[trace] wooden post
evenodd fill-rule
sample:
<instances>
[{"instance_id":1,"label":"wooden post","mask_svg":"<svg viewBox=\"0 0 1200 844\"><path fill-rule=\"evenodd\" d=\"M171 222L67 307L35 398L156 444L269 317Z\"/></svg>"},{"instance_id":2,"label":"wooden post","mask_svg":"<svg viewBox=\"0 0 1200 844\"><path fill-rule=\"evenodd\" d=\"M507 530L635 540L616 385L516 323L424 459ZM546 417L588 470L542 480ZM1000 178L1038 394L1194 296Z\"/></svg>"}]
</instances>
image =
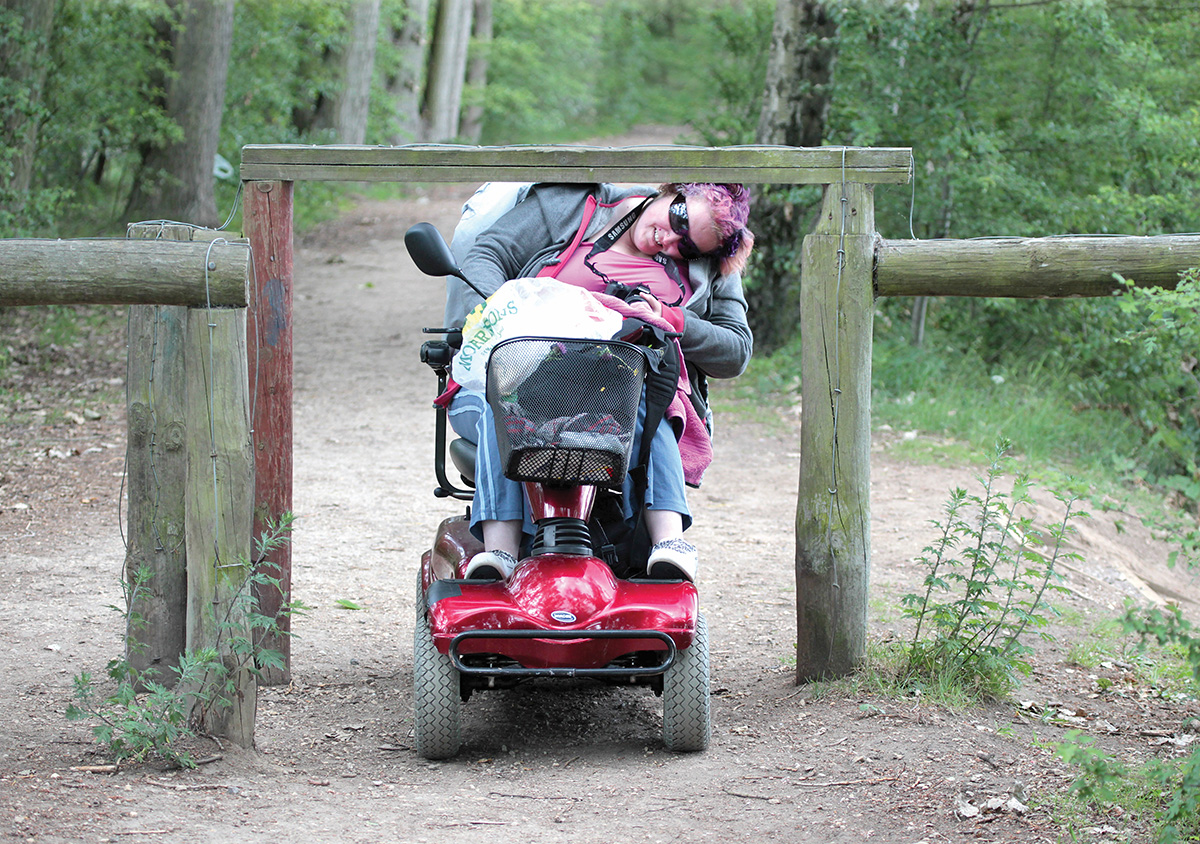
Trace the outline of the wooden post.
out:
<instances>
[{"instance_id":1,"label":"wooden post","mask_svg":"<svg viewBox=\"0 0 1200 844\"><path fill-rule=\"evenodd\" d=\"M184 492L187 474L184 366L184 333L188 308L168 305L132 305L128 321L127 404L127 547L124 568L127 604L126 659L146 679L173 686L180 657L184 653L187 585L184 536L185 515ZM191 240L190 226L132 225L128 236L137 239Z\"/></svg>"},{"instance_id":2,"label":"wooden post","mask_svg":"<svg viewBox=\"0 0 1200 844\"><path fill-rule=\"evenodd\" d=\"M872 187L864 184L842 183L826 187L822 214L814 233L803 240L801 272L802 398L801 463L796 522L797 631L797 682L843 675L853 670L865 657L870 556L870 515L869 490L871 355L873 312L872 270L875 239Z\"/></svg>"},{"instance_id":3,"label":"wooden post","mask_svg":"<svg viewBox=\"0 0 1200 844\"><path fill-rule=\"evenodd\" d=\"M292 230L293 182L245 182L244 230L252 248L254 276L247 331L250 376L254 399L253 440L256 475L253 536L263 536L268 521L276 521L292 508L293 476L293 419L292 412L293 346L292 323L293 255ZM281 653L284 669L264 669L263 682L272 686L290 682L290 616L280 611L291 598L291 544L286 542L255 563L263 573L280 581L279 589L267 584L255 591L260 614L277 618L281 635L262 635L257 646Z\"/></svg>"},{"instance_id":4,"label":"wooden post","mask_svg":"<svg viewBox=\"0 0 1200 844\"><path fill-rule=\"evenodd\" d=\"M254 468L251 446L245 309L189 309L185 340L188 363L186 412L189 423L187 434L186 544L188 593L186 644L192 655L206 648L216 648L233 681L230 705L201 705L200 718L204 729L246 747L253 747L256 685L248 664L250 635L245 602L239 599L249 575Z\"/></svg>"}]
</instances>

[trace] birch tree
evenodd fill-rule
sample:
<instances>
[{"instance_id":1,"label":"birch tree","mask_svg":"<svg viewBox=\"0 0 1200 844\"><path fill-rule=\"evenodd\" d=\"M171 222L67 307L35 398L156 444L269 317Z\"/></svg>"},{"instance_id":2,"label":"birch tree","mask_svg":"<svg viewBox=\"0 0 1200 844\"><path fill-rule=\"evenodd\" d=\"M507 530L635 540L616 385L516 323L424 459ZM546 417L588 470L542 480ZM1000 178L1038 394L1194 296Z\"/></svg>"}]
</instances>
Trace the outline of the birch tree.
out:
<instances>
[{"instance_id":1,"label":"birch tree","mask_svg":"<svg viewBox=\"0 0 1200 844\"><path fill-rule=\"evenodd\" d=\"M428 24L430 0L406 0L396 16L385 23L394 61L384 77L384 89L391 101L394 123L388 142L395 144L411 143L421 137L421 102L429 51Z\"/></svg>"},{"instance_id":2,"label":"birch tree","mask_svg":"<svg viewBox=\"0 0 1200 844\"><path fill-rule=\"evenodd\" d=\"M821 144L825 135L837 50L838 23L833 9L823 0L778 0L756 139L758 143L813 147ZM768 351L781 345L793 336L799 320L799 270L800 240L809 226L813 201L819 198L795 189L779 188L762 190L755 204L756 250L753 279L746 292L757 346Z\"/></svg>"},{"instance_id":3,"label":"birch tree","mask_svg":"<svg viewBox=\"0 0 1200 844\"><path fill-rule=\"evenodd\" d=\"M488 45L492 38L493 28L492 0L474 0L474 12L473 31L467 70L466 83L470 102L465 111L461 131L464 137L474 143L478 143L482 132L484 113L483 102L488 74Z\"/></svg>"},{"instance_id":4,"label":"birch tree","mask_svg":"<svg viewBox=\"0 0 1200 844\"><path fill-rule=\"evenodd\" d=\"M460 115L473 17L474 0L439 0L421 113L424 141L447 141L458 137L460 129Z\"/></svg>"}]
</instances>

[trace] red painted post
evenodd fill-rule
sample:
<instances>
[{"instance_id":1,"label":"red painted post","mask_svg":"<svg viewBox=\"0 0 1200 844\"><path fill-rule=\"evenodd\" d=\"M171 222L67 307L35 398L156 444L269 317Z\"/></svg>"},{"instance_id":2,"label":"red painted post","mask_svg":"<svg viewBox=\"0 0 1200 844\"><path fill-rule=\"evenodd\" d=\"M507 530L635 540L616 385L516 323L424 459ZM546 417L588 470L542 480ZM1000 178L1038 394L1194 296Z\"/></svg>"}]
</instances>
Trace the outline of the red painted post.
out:
<instances>
[{"instance_id":1,"label":"red painted post","mask_svg":"<svg viewBox=\"0 0 1200 844\"><path fill-rule=\"evenodd\" d=\"M256 481L253 536L262 536L268 520L276 521L292 509L293 475L293 426L292 407L293 385L293 330L292 307L293 271L293 182L287 181L244 182L243 232L251 245L254 275L248 312L247 341L253 410L252 435L255 453ZM280 580L280 590L268 585L256 590L260 612L268 617L278 615L283 604L291 599L291 544L285 543L257 560L261 571ZM258 645L282 654L284 669L264 671L262 682L273 686L290 682L290 618L286 614L278 619L282 634L261 636Z\"/></svg>"}]
</instances>

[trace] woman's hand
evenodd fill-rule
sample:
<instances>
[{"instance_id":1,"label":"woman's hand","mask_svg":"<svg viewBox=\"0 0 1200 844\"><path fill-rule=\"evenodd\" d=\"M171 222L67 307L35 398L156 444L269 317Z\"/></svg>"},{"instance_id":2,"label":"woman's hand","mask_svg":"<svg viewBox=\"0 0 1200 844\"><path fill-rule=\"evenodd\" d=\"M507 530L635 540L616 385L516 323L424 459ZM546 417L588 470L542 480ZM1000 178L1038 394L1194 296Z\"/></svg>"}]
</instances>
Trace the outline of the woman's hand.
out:
<instances>
[{"instance_id":1,"label":"woman's hand","mask_svg":"<svg viewBox=\"0 0 1200 844\"><path fill-rule=\"evenodd\" d=\"M649 292L641 291L638 295L638 300L630 300L630 304L637 306L644 305L655 317L661 317L663 312L663 303Z\"/></svg>"}]
</instances>

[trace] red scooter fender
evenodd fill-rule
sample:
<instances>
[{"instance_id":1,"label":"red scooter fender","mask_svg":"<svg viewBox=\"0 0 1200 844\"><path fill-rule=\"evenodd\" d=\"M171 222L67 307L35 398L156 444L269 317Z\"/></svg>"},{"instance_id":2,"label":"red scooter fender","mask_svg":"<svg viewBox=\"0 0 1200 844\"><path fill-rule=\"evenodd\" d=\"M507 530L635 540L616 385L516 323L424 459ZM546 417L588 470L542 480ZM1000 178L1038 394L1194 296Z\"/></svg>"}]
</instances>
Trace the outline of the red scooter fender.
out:
<instances>
[{"instance_id":1,"label":"red scooter fender","mask_svg":"<svg viewBox=\"0 0 1200 844\"><path fill-rule=\"evenodd\" d=\"M525 559L507 582L447 580L431 582L425 594L433 640L440 653L450 653L451 643L463 633L471 634L455 645L459 656L484 653L501 655L529 668L564 667L587 670L601 668L630 652L670 650L662 636L669 638L677 650L689 647L693 639L700 602L694 585L684 581L618 580L604 562L594 557L548 554ZM556 639L537 638L525 631L550 631ZM655 631L658 637L639 635L637 631ZM560 638L571 632L579 632L579 638ZM613 636L620 631L630 631L630 637Z\"/></svg>"}]
</instances>

